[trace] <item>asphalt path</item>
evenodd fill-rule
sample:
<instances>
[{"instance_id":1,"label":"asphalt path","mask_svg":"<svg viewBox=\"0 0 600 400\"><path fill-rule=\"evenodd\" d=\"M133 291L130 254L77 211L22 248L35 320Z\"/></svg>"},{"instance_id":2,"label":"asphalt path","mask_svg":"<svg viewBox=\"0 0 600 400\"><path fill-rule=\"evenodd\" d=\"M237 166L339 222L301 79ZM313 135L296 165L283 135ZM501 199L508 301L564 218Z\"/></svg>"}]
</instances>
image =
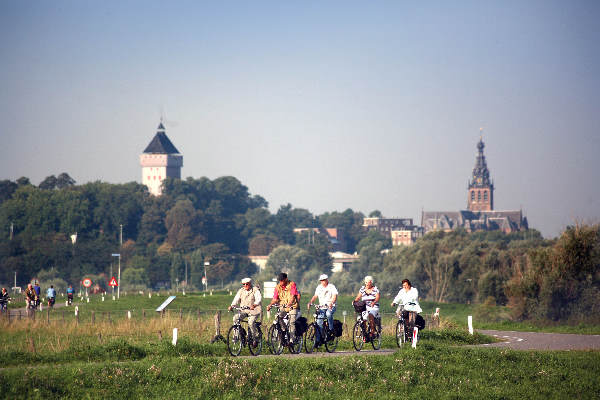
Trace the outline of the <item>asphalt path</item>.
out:
<instances>
[{"instance_id":1,"label":"asphalt path","mask_svg":"<svg viewBox=\"0 0 600 400\"><path fill-rule=\"evenodd\" d=\"M479 347L488 347L507 348L517 350L600 350L600 335L561 334L557 333L524 332L514 331L477 330L477 332L494 337L502 341L496 343L480 345Z\"/></svg>"}]
</instances>

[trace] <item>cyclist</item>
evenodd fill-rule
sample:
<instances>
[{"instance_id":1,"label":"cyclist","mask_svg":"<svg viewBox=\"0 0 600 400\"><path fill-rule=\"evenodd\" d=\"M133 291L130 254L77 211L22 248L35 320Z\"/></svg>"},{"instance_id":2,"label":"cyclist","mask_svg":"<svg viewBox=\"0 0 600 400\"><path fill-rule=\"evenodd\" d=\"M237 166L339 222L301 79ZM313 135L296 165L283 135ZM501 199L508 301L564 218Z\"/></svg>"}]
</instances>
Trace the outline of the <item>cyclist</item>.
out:
<instances>
[{"instance_id":1,"label":"cyclist","mask_svg":"<svg viewBox=\"0 0 600 400\"><path fill-rule=\"evenodd\" d=\"M40 287L38 282L36 281L33 287L34 290L36 294L35 305L35 309L39 308L41 300L41 287Z\"/></svg>"},{"instance_id":2,"label":"cyclist","mask_svg":"<svg viewBox=\"0 0 600 400\"><path fill-rule=\"evenodd\" d=\"M37 297L36 293L31 283L29 283L27 288L25 292L25 297L27 301L27 307L35 308Z\"/></svg>"},{"instance_id":3,"label":"cyclist","mask_svg":"<svg viewBox=\"0 0 600 400\"><path fill-rule=\"evenodd\" d=\"M55 302L56 295L56 291L53 287L53 285L50 285L50 288L47 289L47 293L46 296L48 300L48 306L52 308Z\"/></svg>"},{"instance_id":4,"label":"cyclist","mask_svg":"<svg viewBox=\"0 0 600 400\"><path fill-rule=\"evenodd\" d=\"M336 288L333 284L329 284L328 275L322 273L319 278L320 283L317 287L314 295L309 302L306 309L309 309L316 298L318 298L321 307L327 307L326 310L322 309L317 310L321 317L316 319L319 326L319 334L317 338L317 345L327 340L327 332L325 332L322 314L326 316L328 323L329 331L333 330L333 315L336 310L336 303L338 292Z\"/></svg>"},{"instance_id":5,"label":"cyclist","mask_svg":"<svg viewBox=\"0 0 600 400\"><path fill-rule=\"evenodd\" d=\"M379 305L380 293L378 289L374 284L372 276L366 276L364 279L364 286L361 287L354 301L357 302L361 300L365 301L366 307L366 311L368 312L369 328L369 334L370 336L369 341L375 334L375 319L379 317Z\"/></svg>"},{"instance_id":6,"label":"cyclist","mask_svg":"<svg viewBox=\"0 0 600 400\"><path fill-rule=\"evenodd\" d=\"M251 278L245 278L241 280L242 287L238 291L228 309L230 312L236 305L247 310L240 313L242 314L236 314L233 318L234 324L239 322L240 318L248 317L248 325L254 341L252 344L255 348L258 343L258 331L255 323L258 318L259 322L262 317L262 311L261 302L262 298L259 286L253 286Z\"/></svg>"},{"instance_id":7,"label":"cyclist","mask_svg":"<svg viewBox=\"0 0 600 400\"><path fill-rule=\"evenodd\" d=\"M3 287L0 294L0 310L3 311L7 310L8 301L10 300L10 297L6 289L6 288Z\"/></svg>"},{"instance_id":8,"label":"cyclist","mask_svg":"<svg viewBox=\"0 0 600 400\"><path fill-rule=\"evenodd\" d=\"M279 312L281 324L281 328L285 331L285 326L283 326L283 319L287 313L289 320L290 343L294 343L295 339L295 323L298 316L300 298L300 294L297 289L295 282L289 280L286 273L281 272L278 277L278 283L275 288L273 297L270 303L267 307L268 312L274 304L279 303L282 307Z\"/></svg>"},{"instance_id":9,"label":"cyclist","mask_svg":"<svg viewBox=\"0 0 600 400\"><path fill-rule=\"evenodd\" d=\"M72 287L72 285L69 285L68 289L67 287L67 291L68 303L71 304L73 302L74 290Z\"/></svg>"},{"instance_id":10,"label":"cyclist","mask_svg":"<svg viewBox=\"0 0 600 400\"><path fill-rule=\"evenodd\" d=\"M410 280L404 279L402 282L402 288L401 288L391 304L392 308L398 303L397 315L400 311L400 306L403 306L402 316L407 323L407 331L411 333L415 325L416 314L423 312L418 301L418 290L414 287L412 287Z\"/></svg>"}]
</instances>

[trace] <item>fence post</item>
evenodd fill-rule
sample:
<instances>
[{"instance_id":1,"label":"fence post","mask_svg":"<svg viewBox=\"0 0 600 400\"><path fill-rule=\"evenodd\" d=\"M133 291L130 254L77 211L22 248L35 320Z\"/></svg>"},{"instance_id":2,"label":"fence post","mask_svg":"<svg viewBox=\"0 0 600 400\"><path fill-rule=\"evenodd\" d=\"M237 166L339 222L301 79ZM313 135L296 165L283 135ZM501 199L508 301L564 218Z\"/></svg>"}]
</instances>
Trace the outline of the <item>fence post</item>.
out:
<instances>
[{"instance_id":1,"label":"fence post","mask_svg":"<svg viewBox=\"0 0 600 400\"><path fill-rule=\"evenodd\" d=\"M35 354L36 352L34 340L33 338L29 338L29 351Z\"/></svg>"},{"instance_id":2,"label":"fence post","mask_svg":"<svg viewBox=\"0 0 600 400\"><path fill-rule=\"evenodd\" d=\"M145 309L142 309L142 320L145 320Z\"/></svg>"},{"instance_id":3,"label":"fence post","mask_svg":"<svg viewBox=\"0 0 600 400\"><path fill-rule=\"evenodd\" d=\"M47 323L50 324L50 308L47 308Z\"/></svg>"},{"instance_id":4,"label":"fence post","mask_svg":"<svg viewBox=\"0 0 600 400\"><path fill-rule=\"evenodd\" d=\"M64 310L62 310L62 319L63 325L65 321L65 317Z\"/></svg>"},{"instance_id":5,"label":"fence post","mask_svg":"<svg viewBox=\"0 0 600 400\"><path fill-rule=\"evenodd\" d=\"M95 324L95 311L93 311L92 310L91 315L92 324Z\"/></svg>"},{"instance_id":6,"label":"fence post","mask_svg":"<svg viewBox=\"0 0 600 400\"><path fill-rule=\"evenodd\" d=\"M201 326L201 313L199 309L197 310L198 318L198 325Z\"/></svg>"},{"instance_id":7,"label":"fence post","mask_svg":"<svg viewBox=\"0 0 600 400\"><path fill-rule=\"evenodd\" d=\"M113 322L111 320L110 311L108 311L108 315L107 313L109 323Z\"/></svg>"},{"instance_id":8,"label":"fence post","mask_svg":"<svg viewBox=\"0 0 600 400\"><path fill-rule=\"evenodd\" d=\"M161 340L162 340L162 333L160 329L158 332L158 339Z\"/></svg>"},{"instance_id":9,"label":"fence post","mask_svg":"<svg viewBox=\"0 0 600 400\"><path fill-rule=\"evenodd\" d=\"M220 332L221 313L220 309L219 311L218 309L214 317L215 327L215 337L211 340L211 344L219 340L226 342L223 336L222 336Z\"/></svg>"},{"instance_id":10,"label":"fence post","mask_svg":"<svg viewBox=\"0 0 600 400\"><path fill-rule=\"evenodd\" d=\"M183 315L182 310L180 307L179 318L181 322L183 319Z\"/></svg>"},{"instance_id":11,"label":"fence post","mask_svg":"<svg viewBox=\"0 0 600 400\"><path fill-rule=\"evenodd\" d=\"M18 311L18 320L21 320L22 316L20 308Z\"/></svg>"},{"instance_id":12,"label":"fence post","mask_svg":"<svg viewBox=\"0 0 600 400\"><path fill-rule=\"evenodd\" d=\"M100 343L101 345L102 343L102 335L100 331L98 334L98 339Z\"/></svg>"}]
</instances>

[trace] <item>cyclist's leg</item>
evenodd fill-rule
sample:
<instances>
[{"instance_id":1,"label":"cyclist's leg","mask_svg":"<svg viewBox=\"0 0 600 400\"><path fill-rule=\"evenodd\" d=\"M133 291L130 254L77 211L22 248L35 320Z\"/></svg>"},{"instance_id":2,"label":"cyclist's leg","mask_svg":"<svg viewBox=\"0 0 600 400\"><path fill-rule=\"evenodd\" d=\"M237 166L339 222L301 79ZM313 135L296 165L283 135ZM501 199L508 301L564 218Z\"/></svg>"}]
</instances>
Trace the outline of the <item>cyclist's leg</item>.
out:
<instances>
[{"instance_id":1,"label":"cyclist's leg","mask_svg":"<svg viewBox=\"0 0 600 400\"><path fill-rule=\"evenodd\" d=\"M336 310L336 306L334 305L331 309L327 309L326 314L328 325L330 331L333 331L334 327L333 316Z\"/></svg>"},{"instance_id":2,"label":"cyclist's leg","mask_svg":"<svg viewBox=\"0 0 600 400\"><path fill-rule=\"evenodd\" d=\"M317 332L317 342L322 341L323 341L326 336L324 334L324 319L325 315L324 314L324 310L319 309L317 312L317 317L316 322L319 328Z\"/></svg>"},{"instance_id":3,"label":"cyclist's leg","mask_svg":"<svg viewBox=\"0 0 600 400\"><path fill-rule=\"evenodd\" d=\"M280 327L283 332L285 332L286 328L285 323L284 325L283 319L287 316L285 315L289 314L282 309L281 308L278 314L279 318Z\"/></svg>"},{"instance_id":4,"label":"cyclist's leg","mask_svg":"<svg viewBox=\"0 0 600 400\"><path fill-rule=\"evenodd\" d=\"M248 314L248 326L255 341L258 337L258 333L256 325L256 321L259 315L257 314Z\"/></svg>"},{"instance_id":5,"label":"cyclist's leg","mask_svg":"<svg viewBox=\"0 0 600 400\"><path fill-rule=\"evenodd\" d=\"M289 317L289 325L290 337L290 341L293 341L295 338L295 331L296 329L295 324L297 316L297 309L293 309L288 312Z\"/></svg>"}]
</instances>

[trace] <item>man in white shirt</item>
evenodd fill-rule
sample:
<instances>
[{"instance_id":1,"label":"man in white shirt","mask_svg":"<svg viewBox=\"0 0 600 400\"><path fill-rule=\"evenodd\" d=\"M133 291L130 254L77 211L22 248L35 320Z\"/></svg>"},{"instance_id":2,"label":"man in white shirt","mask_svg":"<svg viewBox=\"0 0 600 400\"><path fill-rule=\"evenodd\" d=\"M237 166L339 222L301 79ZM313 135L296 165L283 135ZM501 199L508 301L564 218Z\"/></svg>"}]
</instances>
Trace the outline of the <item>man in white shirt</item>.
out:
<instances>
[{"instance_id":1,"label":"man in white shirt","mask_svg":"<svg viewBox=\"0 0 600 400\"><path fill-rule=\"evenodd\" d=\"M241 282L243 287L239 289L234 298L229 309L230 312L235 305L245 309L241 314L236 314L233 319L234 323L237 323L239 318L244 318L248 315L248 325L255 342L258 337L258 332L254 322L262 317L262 312L261 301L262 299L259 286L253 286L250 278L244 278Z\"/></svg>"},{"instance_id":2,"label":"man in white shirt","mask_svg":"<svg viewBox=\"0 0 600 400\"><path fill-rule=\"evenodd\" d=\"M337 289L333 284L329 284L328 277L326 274L322 274L319 278L320 283L317 287L314 294L307 306L308 310L318 296L320 307L326 307L325 311L324 309L319 310L320 316L317 320L320 330L321 341L324 341L327 336L324 330L322 313L324 313L326 318L327 318L329 329L333 331L333 316L335 312L338 293Z\"/></svg>"}]
</instances>

